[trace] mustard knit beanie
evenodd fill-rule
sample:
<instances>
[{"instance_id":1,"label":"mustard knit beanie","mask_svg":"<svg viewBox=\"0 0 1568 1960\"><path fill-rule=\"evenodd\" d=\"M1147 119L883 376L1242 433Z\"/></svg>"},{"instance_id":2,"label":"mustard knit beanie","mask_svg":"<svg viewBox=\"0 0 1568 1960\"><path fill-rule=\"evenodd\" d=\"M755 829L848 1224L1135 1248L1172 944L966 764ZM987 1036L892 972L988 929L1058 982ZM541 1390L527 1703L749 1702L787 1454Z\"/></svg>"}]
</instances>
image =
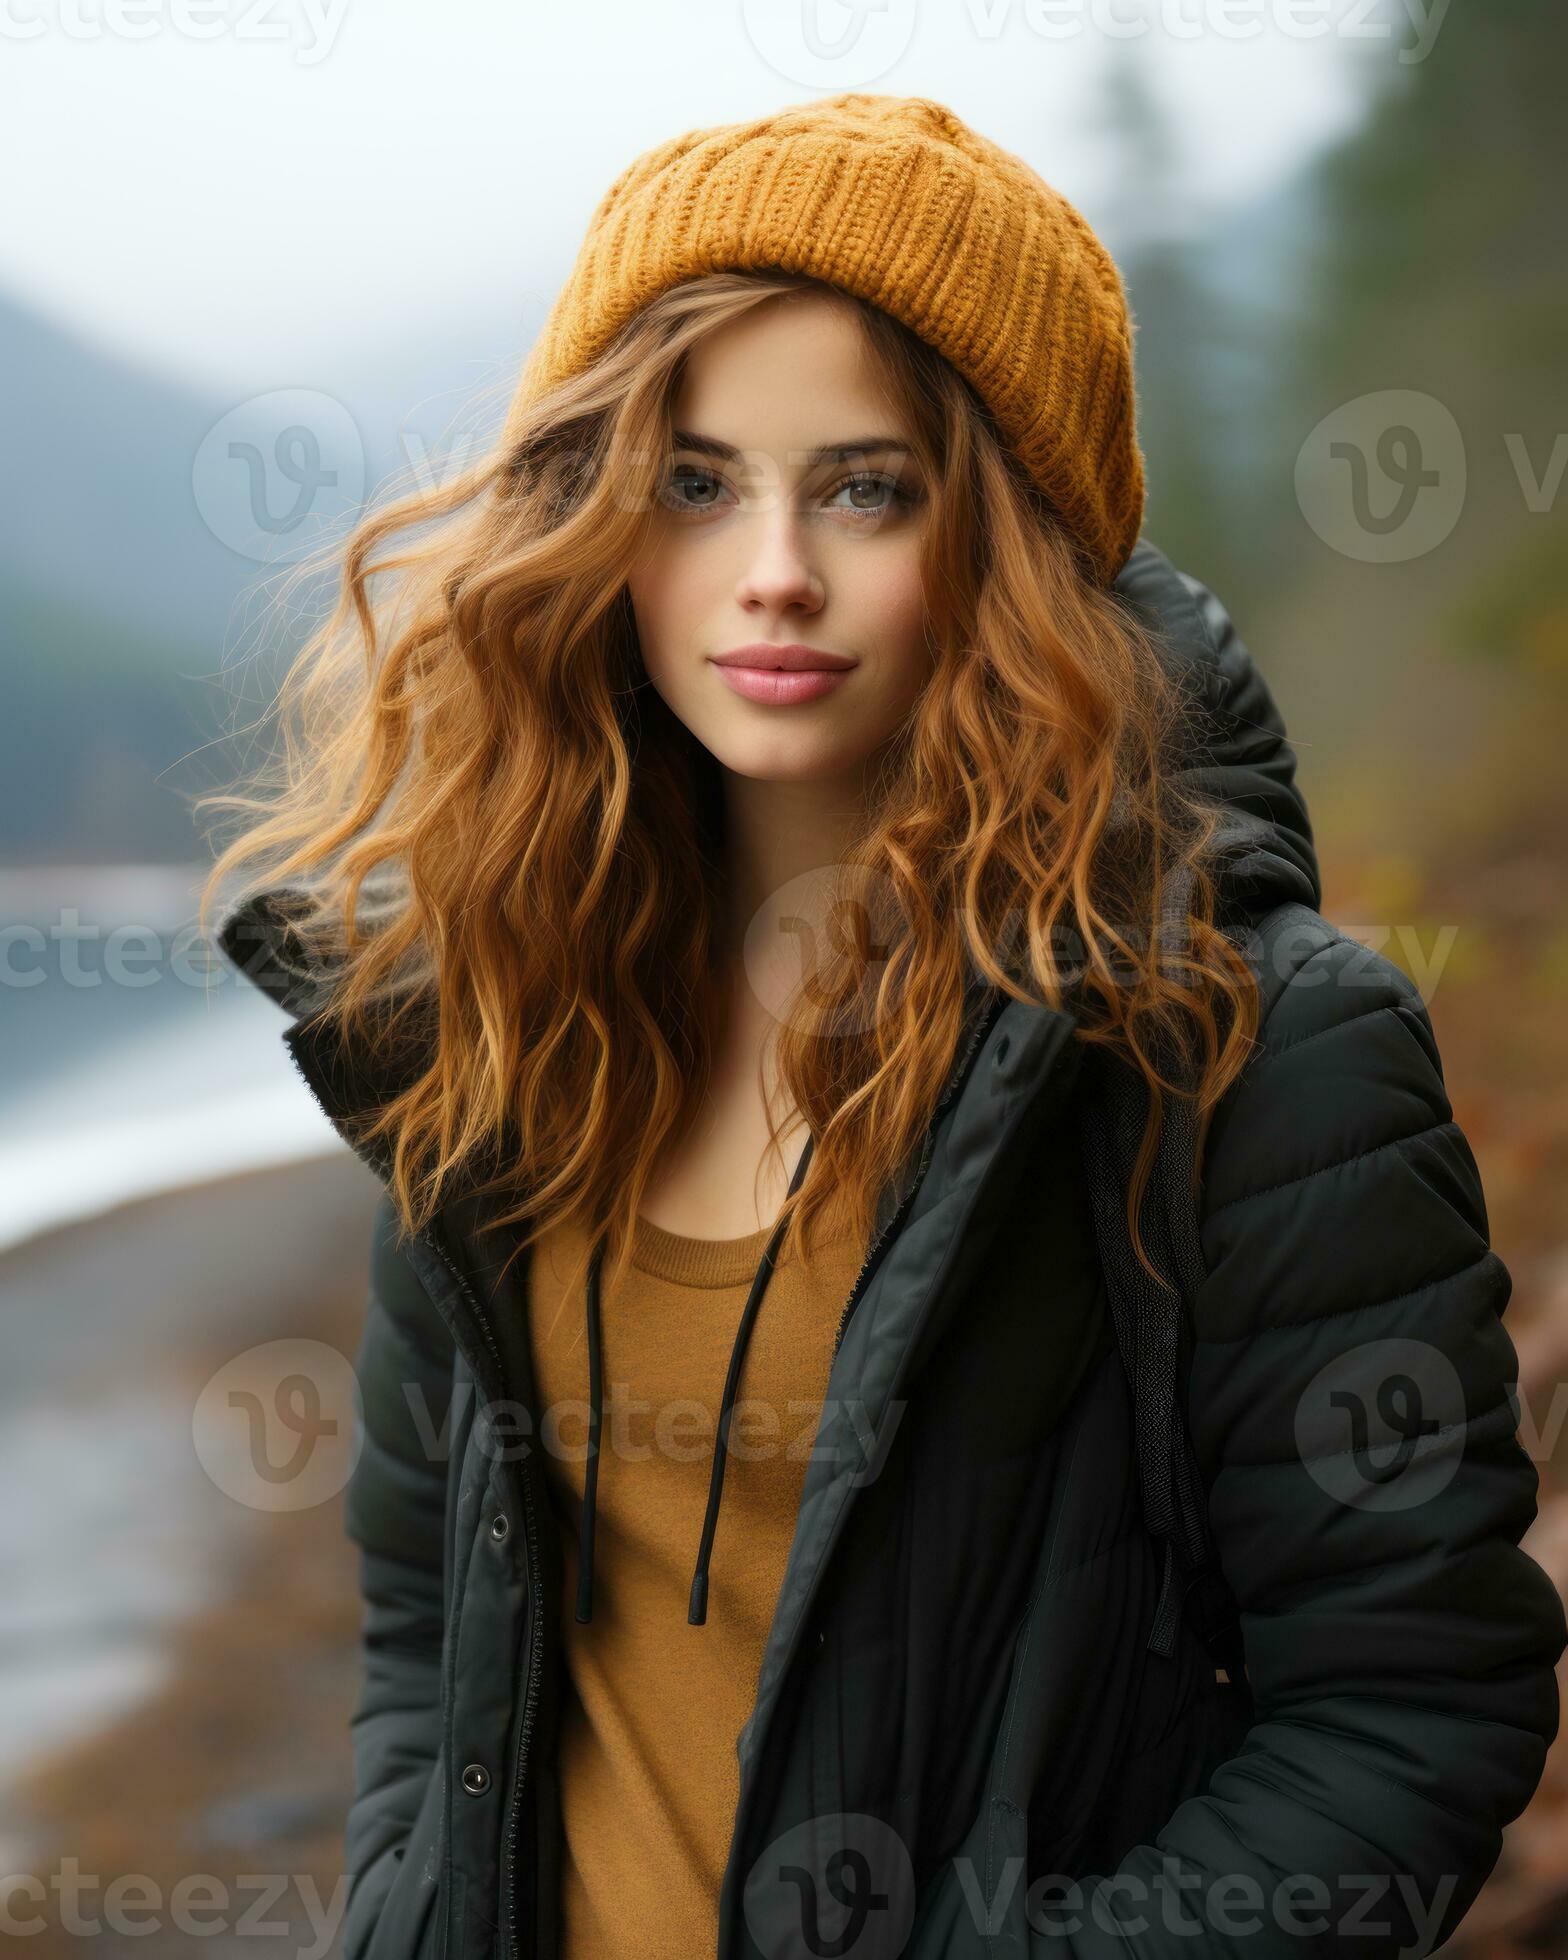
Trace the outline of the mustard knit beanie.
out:
<instances>
[{"instance_id":1,"label":"mustard knit beanie","mask_svg":"<svg viewBox=\"0 0 1568 1960\"><path fill-rule=\"evenodd\" d=\"M1020 159L981 136L934 100L852 92L784 109L758 120L695 130L641 154L612 184L594 212L578 256L525 367L514 408L593 363L630 319L665 289L710 272L782 269L815 277L881 308L935 348L967 379L1103 584L1111 583L1137 541L1144 509L1143 465L1135 434L1132 324L1118 268L1080 213Z\"/></svg>"}]
</instances>

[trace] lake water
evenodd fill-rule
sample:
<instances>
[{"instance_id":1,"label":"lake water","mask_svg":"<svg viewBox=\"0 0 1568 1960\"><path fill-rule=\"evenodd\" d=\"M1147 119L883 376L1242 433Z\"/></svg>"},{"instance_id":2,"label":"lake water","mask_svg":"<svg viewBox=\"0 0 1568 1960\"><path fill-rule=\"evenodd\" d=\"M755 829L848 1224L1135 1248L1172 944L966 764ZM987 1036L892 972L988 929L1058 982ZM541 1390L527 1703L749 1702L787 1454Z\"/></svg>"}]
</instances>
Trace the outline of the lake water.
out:
<instances>
[{"instance_id":1,"label":"lake water","mask_svg":"<svg viewBox=\"0 0 1568 1960\"><path fill-rule=\"evenodd\" d=\"M215 956L196 957L191 950L196 870L183 866L0 871L0 1248L57 1224L94 1215L115 1202L247 1168L297 1160L331 1150L337 1140L297 1074L281 1039L287 1020L277 1006Z\"/></svg>"}]
</instances>

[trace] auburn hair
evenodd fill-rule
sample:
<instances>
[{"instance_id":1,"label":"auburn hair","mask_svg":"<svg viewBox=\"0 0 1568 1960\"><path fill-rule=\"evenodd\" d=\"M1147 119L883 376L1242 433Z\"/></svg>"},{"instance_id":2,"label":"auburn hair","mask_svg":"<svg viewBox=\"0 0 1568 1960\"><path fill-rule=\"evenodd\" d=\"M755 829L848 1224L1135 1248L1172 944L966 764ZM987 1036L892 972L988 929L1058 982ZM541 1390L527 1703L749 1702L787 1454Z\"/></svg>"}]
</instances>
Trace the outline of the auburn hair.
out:
<instances>
[{"instance_id":1,"label":"auburn hair","mask_svg":"<svg viewBox=\"0 0 1568 1960\"><path fill-rule=\"evenodd\" d=\"M780 294L815 290L856 311L929 485L921 552L932 669L889 749L850 852L833 946L776 1024L770 1150L801 1120L817 1140L780 1251L813 1243L815 1229L870 1235L880 1188L918 1145L952 1065L971 971L1018 998L1074 1008L1077 1040L1114 1046L1148 1083L1148 1117L1126 1207L1133 1243L1149 1271L1138 1222L1167 1096L1192 1097L1200 1128L1245 1061L1258 1023L1255 976L1218 921L1208 850L1218 813L1170 781L1188 710L1155 641L1117 594L1098 584L965 379L917 336L870 304L797 274L746 272L699 276L652 299L589 370L513 408L489 452L443 484L410 489L359 522L336 557L337 605L290 665L274 707L279 738L269 762L237 786L199 801L243 818L201 893L201 926L236 870L252 888L284 881L309 894L298 930L335 962L326 1015L346 1037L391 1043L413 1014L431 1039L428 1067L375 1113L364 1134L387 1151L402 1231L426 1225L460 1172L507 1201L496 1219L533 1237L560 1220L607 1235L607 1274L621 1271L649 1174L699 1108L709 1079L721 978L713 952L724 855L717 763L660 699L643 671L625 577L662 509L675 397L687 354L708 334Z\"/></svg>"}]
</instances>

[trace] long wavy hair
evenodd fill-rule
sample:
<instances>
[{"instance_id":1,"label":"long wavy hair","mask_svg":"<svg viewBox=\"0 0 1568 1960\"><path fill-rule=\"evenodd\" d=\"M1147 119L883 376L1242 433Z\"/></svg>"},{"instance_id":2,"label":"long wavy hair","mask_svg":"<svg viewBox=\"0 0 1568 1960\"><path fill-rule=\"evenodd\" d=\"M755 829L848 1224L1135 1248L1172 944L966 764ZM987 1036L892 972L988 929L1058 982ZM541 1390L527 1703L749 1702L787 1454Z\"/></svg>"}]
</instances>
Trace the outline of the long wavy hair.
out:
<instances>
[{"instance_id":1,"label":"long wavy hair","mask_svg":"<svg viewBox=\"0 0 1568 1960\"><path fill-rule=\"evenodd\" d=\"M657 523L671 455L671 412L686 357L707 335L777 295L812 289L855 309L931 487L921 545L932 670L920 698L879 761L830 941L773 1033L778 1091L767 1111L771 1151L802 1120L816 1140L808 1175L789 1201L784 1256L836 1230L869 1236L881 1187L919 1145L955 1057L968 981L975 973L1017 998L1074 1008L1077 1040L1115 1046L1148 1083L1148 1118L1126 1207L1132 1241L1149 1272L1138 1221L1167 1096L1192 1097L1200 1131L1249 1052L1257 1023L1255 978L1219 922L1208 857L1218 813L1173 786L1167 766L1187 711L1155 643L1116 594L1097 584L966 381L940 355L878 308L794 274L722 273L690 280L652 300L590 370L535 398L520 388L502 434L480 460L444 484L412 489L361 521L342 550L336 608L294 660L275 703L279 738L263 771L200 803L243 819L201 894L201 924L241 868L248 887L287 883L309 896L297 930L334 964L326 1017L346 1039L395 1042L409 1016L427 1030L428 1066L371 1116L404 1232L421 1229L462 1176L505 1200L495 1222L525 1229L517 1249L560 1220L607 1237L607 1276L621 1272L649 1175L703 1104L723 983L714 949L725 865L718 764L662 702L643 671L625 577Z\"/></svg>"}]
</instances>

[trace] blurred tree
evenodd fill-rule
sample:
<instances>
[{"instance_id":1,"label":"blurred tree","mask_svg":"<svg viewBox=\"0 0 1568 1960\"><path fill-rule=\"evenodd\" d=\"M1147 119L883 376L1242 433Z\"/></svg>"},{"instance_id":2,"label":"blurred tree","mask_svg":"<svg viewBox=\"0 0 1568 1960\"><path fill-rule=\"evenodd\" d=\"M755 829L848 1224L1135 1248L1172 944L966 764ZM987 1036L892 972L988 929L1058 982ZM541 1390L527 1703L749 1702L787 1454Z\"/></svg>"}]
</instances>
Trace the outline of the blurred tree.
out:
<instances>
[{"instance_id":1,"label":"blurred tree","mask_svg":"<svg viewBox=\"0 0 1568 1960\"><path fill-rule=\"evenodd\" d=\"M1175 561L1218 583L1226 578L1227 503L1223 348L1214 341L1215 297L1206 280L1198 220L1173 122L1150 82L1146 56L1125 40L1115 45L1103 100L1102 126L1117 158L1116 190L1104 206L1104 229L1114 240L1135 323L1139 439L1148 465L1147 532Z\"/></svg>"},{"instance_id":2,"label":"blurred tree","mask_svg":"<svg viewBox=\"0 0 1568 1960\"><path fill-rule=\"evenodd\" d=\"M1568 121L1562 110L1562 77L1568 70L1568 12L1555 0L1513 0L1504 9L1451 8L1424 60L1381 63L1381 83L1364 124L1315 171L1319 225L1303 264L1303 290L1314 297L1282 354L1280 402L1291 409L1299 436L1339 402L1380 386L1410 388L1436 396L1459 422L1466 449L1466 495L1461 521L1442 551L1422 562L1426 592L1436 601L1433 638L1448 649L1526 664L1539 672L1561 664L1541 657L1542 645L1561 647L1568 542L1562 514L1568 452L1568 393L1561 356L1568 337Z\"/></svg>"}]
</instances>

